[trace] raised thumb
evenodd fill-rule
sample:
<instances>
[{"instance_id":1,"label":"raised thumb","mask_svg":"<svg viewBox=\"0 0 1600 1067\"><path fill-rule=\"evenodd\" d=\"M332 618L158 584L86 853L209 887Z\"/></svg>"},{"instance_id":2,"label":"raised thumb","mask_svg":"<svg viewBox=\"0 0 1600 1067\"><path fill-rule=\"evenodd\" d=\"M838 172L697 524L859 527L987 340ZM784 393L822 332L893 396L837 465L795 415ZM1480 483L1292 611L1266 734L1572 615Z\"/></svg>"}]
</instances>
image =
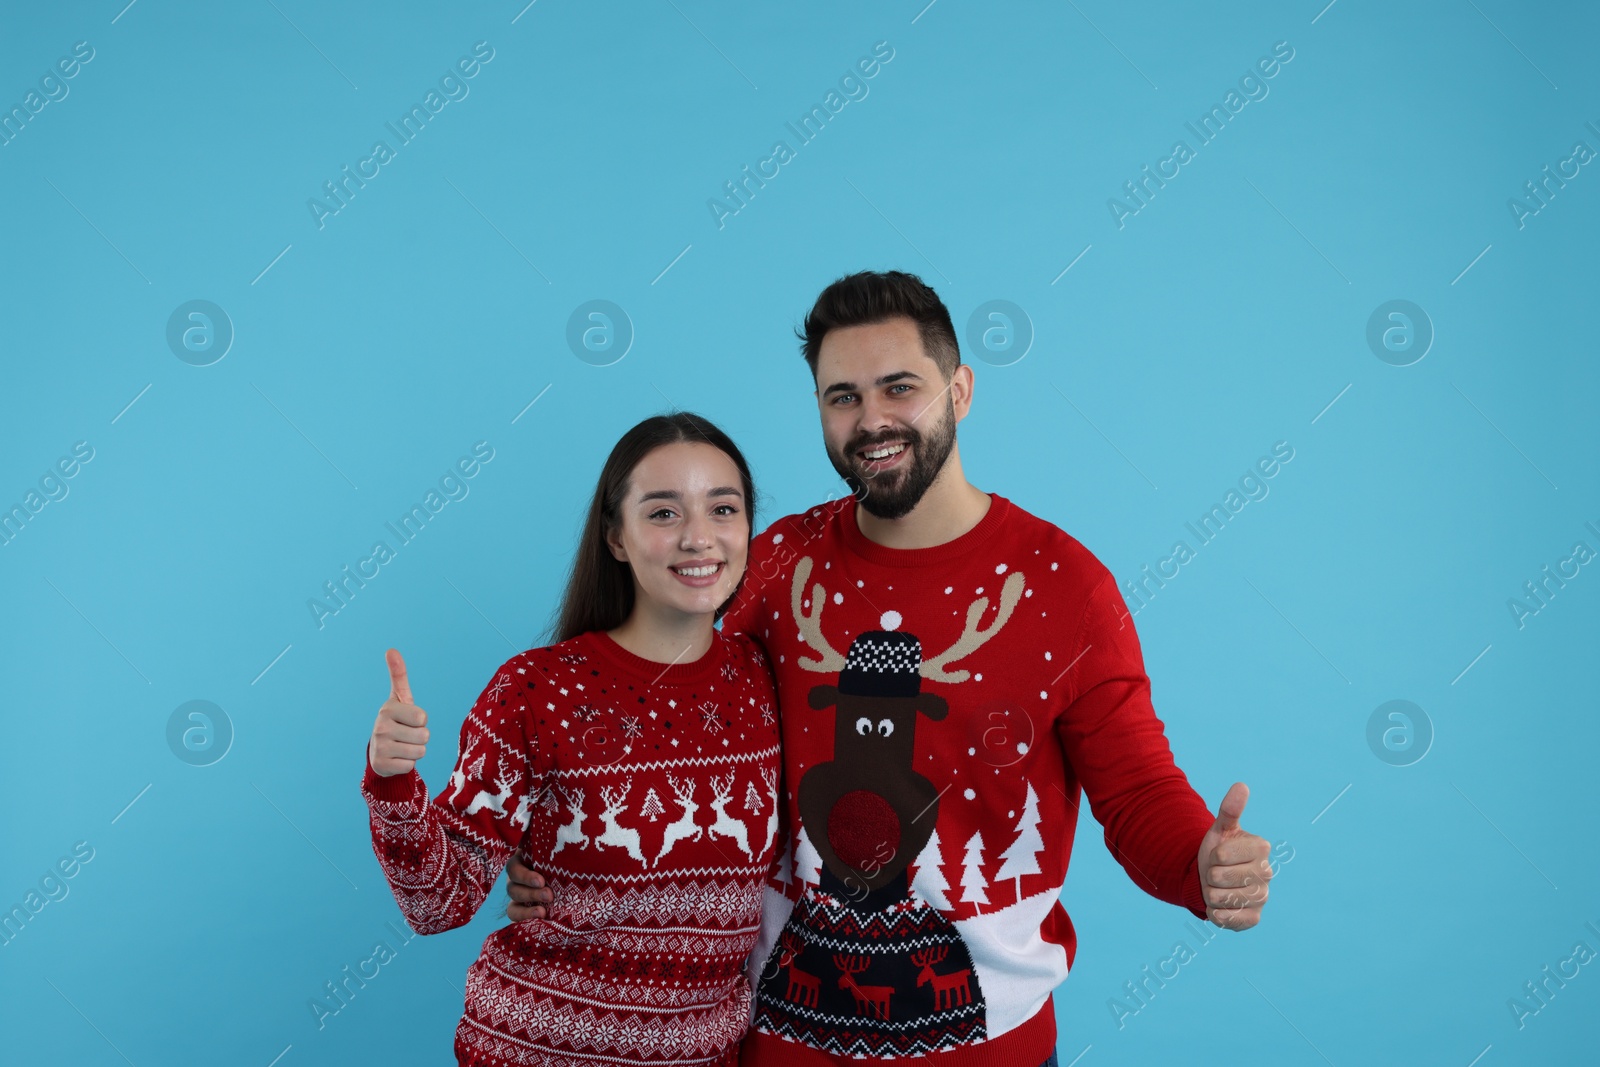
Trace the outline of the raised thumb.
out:
<instances>
[{"instance_id":1,"label":"raised thumb","mask_svg":"<svg viewBox=\"0 0 1600 1067\"><path fill-rule=\"evenodd\" d=\"M1238 828L1238 822L1243 813L1249 794L1248 786L1242 782L1236 782L1230 788L1219 805L1218 814L1214 829L1224 833Z\"/></svg>"},{"instance_id":2,"label":"raised thumb","mask_svg":"<svg viewBox=\"0 0 1600 1067\"><path fill-rule=\"evenodd\" d=\"M414 703L409 685L405 663L400 653L396 650L391 648L386 651L386 659L391 681L391 698L403 703L409 704Z\"/></svg>"}]
</instances>

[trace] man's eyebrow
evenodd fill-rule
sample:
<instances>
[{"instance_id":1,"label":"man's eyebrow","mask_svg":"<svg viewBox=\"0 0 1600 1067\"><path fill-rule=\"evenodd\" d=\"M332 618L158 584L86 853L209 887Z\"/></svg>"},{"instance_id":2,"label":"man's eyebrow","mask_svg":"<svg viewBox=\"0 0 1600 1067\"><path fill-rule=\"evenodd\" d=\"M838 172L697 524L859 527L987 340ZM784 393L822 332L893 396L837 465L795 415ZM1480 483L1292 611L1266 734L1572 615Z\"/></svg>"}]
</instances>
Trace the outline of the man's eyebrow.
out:
<instances>
[{"instance_id":1,"label":"man's eyebrow","mask_svg":"<svg viewBox=\"0 0 1600 1067\"><path fill-rule=\"evenodd\" d=\"M922 377L911 371L898 371L878 378L873 384L881 386L891 384L903 379L912 379L918 381L923 381ZM855 392L859 389L854 383L846 382L836 382L825 389L823 393L824 398L830 396L837 392Z\"/></svg>"},{"instance_id":2,"label":"man's eyebrow","mask_svg":"<svg viewBox=\"0 0 1600 1067\"><path fill-rule=\"evenodd\" d=\"M681 503L682 496L677 490L663 489L650 491L641 495L638 499L640 503L658 499L666 499ZM708 490L706 494L708 497L731 496L742 498L743 494L739 488L731 486L720 486Z\"/></svg>"}]
</instances>

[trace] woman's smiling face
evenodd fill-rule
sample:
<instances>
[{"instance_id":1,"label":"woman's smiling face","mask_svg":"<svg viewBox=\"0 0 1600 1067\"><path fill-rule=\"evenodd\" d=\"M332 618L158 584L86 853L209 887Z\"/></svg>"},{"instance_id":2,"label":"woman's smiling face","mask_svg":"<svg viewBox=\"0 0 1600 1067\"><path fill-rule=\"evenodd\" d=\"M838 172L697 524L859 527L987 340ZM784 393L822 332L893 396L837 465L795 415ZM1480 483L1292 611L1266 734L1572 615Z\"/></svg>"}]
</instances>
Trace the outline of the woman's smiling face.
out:
<instances>
[{"instance_id":1,"label":"woman's smiling face","mask_svg":"<svg viewBox=\"0 0 1600 1067\"><path fill-rule=\"evenodd\" d=\"M712 614L733 594L745 569L751 532L740 470L726 453L708 443L678 442L652 450L632 470L620 510L621 526L606 535L613 556L631 566L637 600L686 614Z\"/></svg>"}]
</instances>

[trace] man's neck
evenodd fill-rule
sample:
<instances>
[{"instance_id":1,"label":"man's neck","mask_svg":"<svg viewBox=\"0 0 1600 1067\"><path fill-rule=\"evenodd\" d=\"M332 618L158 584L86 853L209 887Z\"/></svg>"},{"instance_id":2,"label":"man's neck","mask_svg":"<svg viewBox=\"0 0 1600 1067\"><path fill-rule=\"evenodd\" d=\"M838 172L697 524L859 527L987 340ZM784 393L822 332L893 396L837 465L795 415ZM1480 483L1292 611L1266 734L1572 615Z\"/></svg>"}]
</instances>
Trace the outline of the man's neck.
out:
<instances>
[{"instance_id":1,"label":"man's neck","mask_svg":"<svg viewBox=\"0 0 1600 1067\"><path fill-rule=\"evenodd\" d=\"M953 450L941 473L911 512L898 519L884 519L871 514L857 502L855 510L857 527L869 540L888 548L901 549L930 548L950 542L970 531L982 520L991 505L992 497L965 480L958 454Z\"/></svg>"}]
</instances>

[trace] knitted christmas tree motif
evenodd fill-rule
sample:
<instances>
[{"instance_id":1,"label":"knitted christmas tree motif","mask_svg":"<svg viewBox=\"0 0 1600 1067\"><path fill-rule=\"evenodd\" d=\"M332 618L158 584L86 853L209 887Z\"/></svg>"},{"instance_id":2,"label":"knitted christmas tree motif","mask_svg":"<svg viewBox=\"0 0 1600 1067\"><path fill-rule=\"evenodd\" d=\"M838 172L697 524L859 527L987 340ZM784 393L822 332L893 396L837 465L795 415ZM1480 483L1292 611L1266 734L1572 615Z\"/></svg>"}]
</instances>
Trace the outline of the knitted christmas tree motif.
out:
<instances>
[{"instance_id":1,"label":"knitted christmas tree motif","mask_svg":"<svg viewBox=\"0 0 1600 1067\"><path fill-rule=\"evenodd\" d=\"M791 612L811 655L796 657L801 669L837 674L837 683L814 686L807 697L812 710L834 709L834 757L805 771L796 793L803 835L821 859L818 887L807 884L765 969L757 993L756 1027L836 1053L873 1056L907 1056L986 1040L985 1008L971 956L957 929L937 910L911 891L906 871L933 835L941 793L911 765L919 720L944 721L950 709L943 696L921 692L922 678L952 684L968 681L971 672L948 668L1001 632L1023 594L1024 576L1012 571L1003 584L995 617L986 628L979 625L990 600L981 596L969 606L962 635L944 652L924 661L918 637L898 629L902 618L891 610L881 614L882 629L858 634L843 657L831 647L820 624L827 594L820 582L805 590L814 562L808 557L798 562L791 587Z\"/></svg>"}]
</instances>

